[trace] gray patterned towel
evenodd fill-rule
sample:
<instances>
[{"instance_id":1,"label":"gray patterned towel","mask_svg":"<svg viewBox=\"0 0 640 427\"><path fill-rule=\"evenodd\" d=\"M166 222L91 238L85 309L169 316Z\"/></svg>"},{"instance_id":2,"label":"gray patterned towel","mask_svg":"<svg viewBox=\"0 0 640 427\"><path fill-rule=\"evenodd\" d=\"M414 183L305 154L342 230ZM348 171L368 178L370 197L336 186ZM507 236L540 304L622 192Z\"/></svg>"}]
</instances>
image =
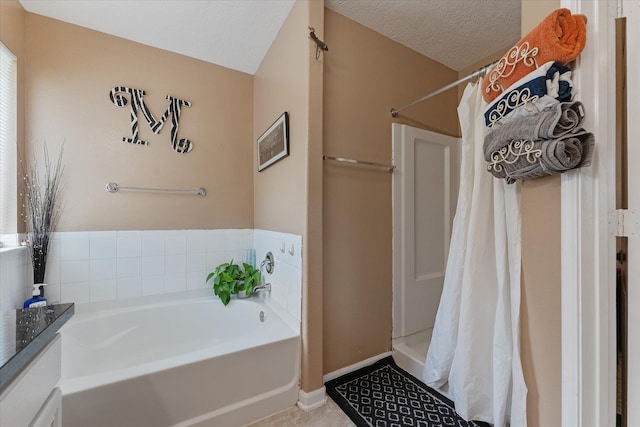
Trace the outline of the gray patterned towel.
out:
<instances>
[{"instance_id":1,"label":"gray patterned towel","mask_svg":"<svg viewBox=\"0 0 640 427\"><path fill-rule=\"evenodd\" d=\"M558 174L576 168L590 165L593 150L594 140L593 134L579 128L576 132L568 133L556 139L537 140L517 139L512 140L490 155L488 160L488 171L498 178L504 178L508 183L512 183L519 179L530 179L543 176Z\"/></svg>"},{"instance_id":2,"label":"gray patterned towel","mask_svg":"<svg viewBox=\"0 0 640 427\"><path fill-rule=\"evenodd\" d=\"M529 116L523 117L516 121L504 124L496 124L485 137L483 148L486 160L488 161L492 153L500 149L511 141L517 139L535 140L557 138L580 127L584 118L584 109L581 102L559 102L542 110L538 113Z\"/></svg>"}]
</instances>

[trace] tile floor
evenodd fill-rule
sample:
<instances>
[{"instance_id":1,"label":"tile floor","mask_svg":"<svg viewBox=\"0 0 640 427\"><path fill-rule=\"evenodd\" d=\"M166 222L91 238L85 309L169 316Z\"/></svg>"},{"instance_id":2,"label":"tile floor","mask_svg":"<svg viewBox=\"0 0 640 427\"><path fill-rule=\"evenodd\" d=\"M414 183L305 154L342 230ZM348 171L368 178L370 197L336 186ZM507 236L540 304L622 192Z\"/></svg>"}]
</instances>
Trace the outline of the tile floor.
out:
<instances>
[{"instance_id":1,"label":"tile floor","mask_svg":"<svg viewBox=\"0 0 640 427\"><path fill-rule=\"evenodd\" d=\"M327 397L327 403L321 407L311 411L306 412L295 406L248 425L245 427L348 427L354 427L356 426L331 398Z\"/></svg>"}]
</instances>

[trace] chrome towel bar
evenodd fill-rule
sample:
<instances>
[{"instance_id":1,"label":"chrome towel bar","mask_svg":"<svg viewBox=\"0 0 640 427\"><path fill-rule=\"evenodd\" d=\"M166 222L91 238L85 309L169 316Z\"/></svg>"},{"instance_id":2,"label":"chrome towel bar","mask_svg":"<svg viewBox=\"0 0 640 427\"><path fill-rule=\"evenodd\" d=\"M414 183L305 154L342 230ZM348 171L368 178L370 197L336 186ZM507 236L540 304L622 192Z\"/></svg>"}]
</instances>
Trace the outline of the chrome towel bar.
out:
<instances>
[{"instance_id":1,"label":"chrome towel bar","mask_svg":"<svg viewBox=\"0 0 640 427\"><path fill-rule=\"evenodd\" d=\"M191 189L179 189L157 188L141 187L121 186L113 182L109 182L106 186L106 190L111 193L114 193L120 190L146 191L151 192L163 192L186 193L193 193L199 196L205 196L207 191L203 188Z\"/></svg>"},{"instance_id":2,"label":"chrome towel bar","mask_svg":"<svg viewBox=\"0 0 640 427\"><path fill-rule=\"evenodd\" d=\"M391 164L380 163L351 159L339 157L336 157L324 155L323 158L325 160L331 160L335 161L361 165L368 166L383 168L390 172L391 172L395 169L395 165Z\"/></svg>"}]
</instances>

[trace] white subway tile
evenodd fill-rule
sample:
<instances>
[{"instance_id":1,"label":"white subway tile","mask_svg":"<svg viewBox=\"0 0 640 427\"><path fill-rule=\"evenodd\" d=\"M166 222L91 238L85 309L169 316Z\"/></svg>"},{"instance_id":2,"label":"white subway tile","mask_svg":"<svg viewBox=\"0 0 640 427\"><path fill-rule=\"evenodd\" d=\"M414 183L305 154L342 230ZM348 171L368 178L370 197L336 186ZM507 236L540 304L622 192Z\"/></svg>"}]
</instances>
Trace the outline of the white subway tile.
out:
<instances>
[{"instance_id":1,"label":"white subway tile","mask_svg":"<svg viewBox=\"0 0 640 427\"><path fill-rule=\"evenodd\" d=\"M60 285L60 262L48 260L46 265L45 276L44 282L50 285Z\"/></svg>"},{"instance_id":2,"label":"white subway tile","mask_svg":"<svg viewBox=\"0 0 640 427\"><path fill-rule=\"evenodd\" d=\"M192 254L187 254L187 271L191 272L196 271L202 271L206 270L206 253L196 253Z\"/></svg>"},{"instance_id":3,"label":"white subway tile","mask_svg":"<svg viewBox=\"0 0 640 427\"><path fill-rule=\"evenodd\" d=\"M72 283L87 282L90 280L90 260L81 260L79 261L62 261L60 264L60 283L64 285Z\"/></svg>"},{"instance_id":4,"label":"white subway tile","mask_svg":"<svg viewBox=\"0 0 640 427\"><path fill-rule=\"evenodd\" d=\"M117 238L126 238L124 239L131 238L141 238L143 232L138 230L125 230L123 231L117 231Z\"/></svg>"},{"instance_id":5,"label":"white subway tile","mask_svg":"<svg viewBox=\"0 0 640 427\"><path fill-rule=\"evenodd\" d=\"M225 230L208 230L206 235L207 241L207 253L214 252L223 252L225 249Z\"/></svg>"},{"instance_id":6,"label":"white subway tile","mask_svg":"<svg viewBox=\"0 0 640 427\"><path fill-rule=\"evenodd\" d=\"M76 238L72 239L65 239L61 240L61 261L85 260L89 260L90 243L88 238Z\"/></svg>"},{"instance_id":7,"label":"white subway tile","mask_svg":"<svg viewBox=\"0 0 640 427\"><path fill-rule=\"evenodd\" d=\"M201 271L195 271L187 272L187 289L191 290L194 289L208 288L212 286L206 282L206 278L209 273L203 270Z\"/></svg>"},{"instance_id":8,"label":"white subway tile","mask_svg":"<svg viewBox=\"0 0 640 427\"><path fill-rule=\"evenodd\" d=\"M164 275L158 275L156 276L150 276L142 277L141 281L142 287L142 295L153 295L162 294L166 292L165 288L166 286L166 279Z\"/></svg>"},{"instance_id":9,"label":"white subway tile","mask_svg":"<svg viewBox=\"0 0 640 427\"><path fill-rule=\"evenodd\" d=\"M85 232L58 232L58 236L61 240L78 239L89 239L91 234L91 233L87 231Z\"/></svg>"},{"instance_id":10,"label":"white subway tile","mask_svg":"<svg viewBox=\"0 0 640 427\"><path fill-rule=\"evenodd\" d=\"M137 237L118 237L117 242L117 257L137 257L141 256L141 238L139 234Z\"/></svg>"},{"instance_id":11,"label":"white subway tile","mask_svg":"<svg viewBox=\"0 0 640 427\"><path fill-rule=\"evenodd\" d=\"M142 276L156 276L165 274L165 256L152 256L150 257L142 257Z\"/></svg>"},{"instance_id":12,"label":"white subway tile","mask_svg":"<svg viewBox=\"0 0 640 427\"><path fill-rule=\"evenodd\" d=\"M61 285L61 302L87 303L90 302L90 282L81 282L79 283L75 283L65 284Z\"/></svg>"},{"instance_id":13,"label":"white subway tile","mask_svg":"<svg viewBox=\"0 0 640 427\"><path fill-rule=\"evenodd\" d=\"M246 249L254 248L254 235L253 230L249 229L244 229L243 231L242 229L243 235L243 248Z\"/></svg>"},{"instance_id":14,"label":"white subway tile","mask_svg":"<svg viewBox=\"0 0 640 427\"><path fill-rule=\"evenodd\" d=\"M47 303L49 304L53 304L60 303L61 301L61 286L58 284L54 285L50 285L48 284L45 289L45 298L47 299Z\"/></svg>"},{"instance_id":15,"label":"white subway tile","mask_svg":"<svg viewBox=\"0 0 640 427\"><path fill-rule=\"evenodd\" d=\"M90 259L94 259L115 258L117 255L117 248L116 243L117 241L115 237L92 237L90 240Z\"/></svg>"},{"instance_id":16,"label":"white subway tile","mask_svg":"<svg viewBox=\"0 0 640 427\"><path fill-rule=\"evenodd\" d=\"M206 253L207 249L207 234L206 230L187 230L187 254Z\"/></svg>"},{"instance_id":17,"label":"white subway tile","mask_svg":"<svg viewBox=\"0 0 640 427\"><path fill-rule=\"evenodd\" d=\"M287 297L286 293L283 288L276 283L272 283L272 286L270 296L272 300L279 305L282 309L287 310Z\"/></svg>"},{"instance_id":18,"label":"white subway tile","mask_svg":"<svg viewBox=\"0 0 640 427\"><path fill-rule=\"evenodd\" d=\"M141 277L131 277L127 278L117 278L117 298L120 299L141 296Z\"/></svg>"},{"instance_id":19,"label":"white subway tile","mask_svg":"<svg viewBox=\"0 0 640 427\"><path fill-rule=\"evenodd\" d=\"M232 260L236 264L241 265L245 258L245 254L243 251L240 250L236 251L226 251L225 253L227 262Z\"/></svg>"},{"instance_id":20,"label":"white subway tile","mask_svg":"<svg viewBox=\"0 0 640 427\"><path fill-rule=\"evenodd\" d=\"M117 239L117 231L91 231L90 234L90 239L113 239L113 240Z\"/></svg>"},{"instance_id":21,"label":"white subway tile","mask_svg":"<svg viewBox=\"0 0 640 427\"><path fill-rule=\"evenodd\" d=\"M186 291L187 287L186 286L186 273L177 273L173 274L167 274L166 277L166 289L165 287L167 293L176 292L181 292Z\"/></svg>"},{"instance_id":22,"label":"white subway tile","mask_svg":"<svg viewBox=\"0 0 640 427\"><path fill-rule=\"evenodd\" d=\"M108 280L101 280L91 281L90 290L90 298L91 302L106 301L113 300L117 299L117 279L110 279Z\"/></svg>"},{"instance_id":23,"label":"white subway tile","mask_svg":"<svg viewBox=\"0 0 640 427\"><path fill-rule=\"evenodd\" d=\"M115 279L117 276L117 258L111 258L107 259L90 259L90 281L101 281L109 279Z\"/></svg>"},{"instance_id":24,"label":"white subway tile","mask_svg":"<svg viewBox=\"0 0 640 427\"><path fill-rule=\"evenodd\" d=\"M244 234L242 230L228 230L225 234L225 250L228 252L241 251L245 249L244 244Z\"/></svg>"},{"instance_id":25,"label":"white subway tile","mask_svg":"<svg viewBox=\"0 0 640 427\"><path fill-rule=\"evenodd\" d=\"M62 250L61 245L61 240L56 239L54 240L50 240L49 244L49 248L47 258L49 260L56 261L60 261L61 259L61 254Z\"/></svg>"},{"instance_id":26,"label":"white subway tile","mask_svg":"<svg viewBox=\"0 0 640 427\"><path fill-rule=\"evenodd\" d=\"M165 268L166 274L181 273L186 273L187 270L186 265L187 264L186 259L186 254L179 255L167 255L165 259Z\"/></svg>"},{"instance_id":27,"label":"white subway tile","mask_svg":"<svg viewBox=\"0 0 640 427\"><path fill-rule=\"evenodd\" d=\"M165 233L161 231L149 231L142 233L142 247L141 252L142 256L146 257L153 256L165 256Z\"/></svg>"},{"instance_id":28,"label":"white subway tile","mask_svg":"<svg viewBox=\"0 0 640 427\"><path fill-rule=\"evenodd\" d=\"M117 258L117 278L137 277L141 277L141 257L130 257L126 258Z\"/></svg>"},{"instance_id":29,"label":"white subway tile","mask_svg":"<svg viewBox=\"0 0 640 427\"><path fill-rule=\"evenodd\" d=\"M226 256L225 252L211 252L207 253L206 264L206 271L212 271L219 265L226 262L231 261Z\"/></svg>"},{"instance_id":30,"label":"white subway tile","mask_svg":"<svg viewBox=\"0 0 640 427\"><path fill-rule=\"evenodd\" d=\"M186 254L187 248L187 236L186 231L179 230L181 231L170 231L166 232L165 239L166 248L165 249L167 255L177 255Z\"/></svg>"},{"instance_id":31,"label":"white subway tile","mask_svg":"<svg viewBox=\"0 0 640 427\"><path fill-rule=\"evenodd\" d=\"M301 321L301 299L300 288L290 289L287 295L287 311L299 321Z\"/></svg>"}]
</instances>

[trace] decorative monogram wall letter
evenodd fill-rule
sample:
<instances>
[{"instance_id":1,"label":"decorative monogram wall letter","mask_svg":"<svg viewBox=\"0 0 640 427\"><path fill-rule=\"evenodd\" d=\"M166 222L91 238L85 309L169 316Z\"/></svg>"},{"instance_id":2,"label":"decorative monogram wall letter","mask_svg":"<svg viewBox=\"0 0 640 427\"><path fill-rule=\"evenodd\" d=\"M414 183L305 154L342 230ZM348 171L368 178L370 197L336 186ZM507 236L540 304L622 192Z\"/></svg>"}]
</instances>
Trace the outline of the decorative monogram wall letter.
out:
<instances>
[{"instance_id":1,"label":"decorative monogram wall letter","mask_svg":"<svg viewBox=\"0 0 640 427\"><path fill-rule=\"evenodd\" d=\"M189 101L178 99L168 95L166 97L170 104L160 120L156 120L151 112L144 102L143 98L147 93L143 90L119 86L111 89L109 96L111 100L116 106L125 107L129 102L130 108L132 137L128 138L124 137L122 141L134 144L143 145L148 145L147 141L138 139L138 110L141 110L151 129L155 134L159 134L164 124L170 115L172 116L171 121L171 145L174 151L181 153L186 153L192 150L193 146L190 140L184 138L178 140L177 133L178 135L180 113L183 106L192 107ZM126 94L130 95L130 102L127 99Z\"/></svg>"}]
</instances>

